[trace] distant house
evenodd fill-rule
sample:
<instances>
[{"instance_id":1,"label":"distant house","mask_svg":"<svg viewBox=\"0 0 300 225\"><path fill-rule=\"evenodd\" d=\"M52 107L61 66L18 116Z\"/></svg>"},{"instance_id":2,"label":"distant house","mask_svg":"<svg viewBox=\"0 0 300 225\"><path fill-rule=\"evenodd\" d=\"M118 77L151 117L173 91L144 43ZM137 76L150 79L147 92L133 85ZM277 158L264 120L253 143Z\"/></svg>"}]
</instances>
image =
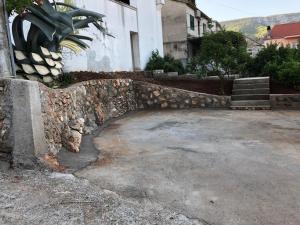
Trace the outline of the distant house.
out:
<instances>
[{"instance_id":1,"label":"distant house","mask_svg":"<svg viewBox=\"0 0 300 225\"><path fill-rule=\"evenodd\" d=\"M212 32L220 31L222 28L220 24L216 21L214 21L208 16L200 10L196 6L195 0L166 0L165 4L162 8L163 43L165 55L170 55L186 64L190 58L194 56L199 48L201 42L200 38L204 36L205 33Z\"/></svg>"},{"instance_id":2,"label":"distant house","mask_svg":"<svg viewBox=\"0 0 300 225\"><path fill-rule=\"evenodd\" d=\"M211 27L212 32L217 32L222 30L223 29L221 25L218 21L214 20L212 22L212 29Z\"/></svg>"},{"instance_id":3,"label":"distant house","mask_svg":"<svg viewBox=\"0 0 300 225\"><path fill-rule=\"evenodd\" d=\"M297 48L300 37L300 22L296 22L298 23L294 23L280 24L276 25L271 29L269 26L268 30L268 34L264 40L264 45L266 46L269 44L277 44L281 46L295 48Z\"/></svg>"}]
</instances>

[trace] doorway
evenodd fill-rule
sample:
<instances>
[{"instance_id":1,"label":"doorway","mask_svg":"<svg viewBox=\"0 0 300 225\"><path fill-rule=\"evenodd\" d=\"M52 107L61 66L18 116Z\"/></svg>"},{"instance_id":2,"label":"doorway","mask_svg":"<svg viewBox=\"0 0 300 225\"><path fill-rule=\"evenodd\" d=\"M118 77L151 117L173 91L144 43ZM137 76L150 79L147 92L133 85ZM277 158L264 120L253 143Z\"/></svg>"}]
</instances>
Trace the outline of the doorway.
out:
<instances>
[{"instance_id":1,"label":"doorway","mask_svg":"<svg viewBox=\"0 0 300 225\"><path fill-rule=\"evenodd\" d=\"M130 32L131 43L131 47L132 61L133 70L140 70L141 68L140 64L140 60L139 43L139 37L137 32Z\"/></svg>"}]
</instances>

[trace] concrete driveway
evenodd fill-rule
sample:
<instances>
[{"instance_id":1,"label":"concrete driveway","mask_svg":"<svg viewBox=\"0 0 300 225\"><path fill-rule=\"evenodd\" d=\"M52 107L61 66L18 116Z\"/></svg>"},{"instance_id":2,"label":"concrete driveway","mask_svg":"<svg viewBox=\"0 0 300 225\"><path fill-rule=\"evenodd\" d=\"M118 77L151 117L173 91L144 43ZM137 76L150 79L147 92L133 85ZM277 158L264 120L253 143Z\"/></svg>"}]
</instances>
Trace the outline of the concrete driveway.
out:
<instances>
[{"instance_id":1,"label":"concrete driveway","mask_svg":"<svg viewBox=\"0 0 300 225\"><path fill-rule=\"evenodd\" d=\"M190 218L197 218L210 224L219 225L300 225L300 111L250 111L186 110L182 111L161 111L139 112L114 122L100 133L94 140L94 144L101 152L99 160L92 165L78 172L78 176L84 177L103 188L116 192L121 195L141 201L149 201L157 203L183 214Z\"/></svg>"}]
</instances>

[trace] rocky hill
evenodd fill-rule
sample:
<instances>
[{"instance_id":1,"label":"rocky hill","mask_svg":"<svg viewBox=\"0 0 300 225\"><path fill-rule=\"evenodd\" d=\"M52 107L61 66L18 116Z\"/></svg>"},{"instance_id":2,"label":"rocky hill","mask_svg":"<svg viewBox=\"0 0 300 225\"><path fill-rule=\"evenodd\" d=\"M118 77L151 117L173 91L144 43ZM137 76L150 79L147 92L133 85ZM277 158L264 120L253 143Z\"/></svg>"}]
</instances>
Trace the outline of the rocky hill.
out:
<instances>
[{"instance_id":1,"label":"rocky hill","mask_svg":"<svg viewBox=\"0 0 300 225\"><path fill-rule=\"evenodd\" d=\"M300 13L294 13L290 14L286 14L276 15L265 17L261 17L245 18L234 20L221 22L222 26L225 26L226 30L239 31L252 38L259 38L263 37L266 33L266 26L272 26L276 24L279 24L292 22L296 22L300 21Z\"/></svg>"}]
</instances>

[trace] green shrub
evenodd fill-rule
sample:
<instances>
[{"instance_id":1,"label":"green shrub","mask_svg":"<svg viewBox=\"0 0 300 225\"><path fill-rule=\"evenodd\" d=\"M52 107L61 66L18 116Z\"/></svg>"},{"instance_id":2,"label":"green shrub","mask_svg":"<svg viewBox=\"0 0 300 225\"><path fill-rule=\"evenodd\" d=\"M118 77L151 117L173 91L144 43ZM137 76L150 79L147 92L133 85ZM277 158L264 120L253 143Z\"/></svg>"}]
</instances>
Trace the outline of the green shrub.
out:
<instances>
[{"instance_id":1,"label":"green shrub","mask_svg":"<svg viewBox=\"0 0 300 225\"><path fill-rule=\"evenodd\" d=\"M31 5L34 1L32 0L6 0L6 7L9 14L12 14L14 11L20 14L21 13L24 11L27 6Z\"/></svg>"},{"instance_id":2,"label":"green shrub","mask_svg":"<svg viewBox=\"0 0 300 225\"><path fill-rule=\"evenodd\" d=\"M160 56L158 51L156 50L157 51L153 51L151 56L146 66L145 70L149 71L158 70L163 70L166 72L177 72L180 74L184 74L185 72L184 66L183 65L180 61L173 58L173 57L166 55L168 56L162 57Z\"/></svg>"},{"instance_id":3,"label":"green shrub","mask_svg":"<svg viewBox=\"0 0 300 225\"><path fill-rule=\"evenodd\" d=\"M153 51L151 56L147 64L145 69L149 71L163 69L164 65L164 61L163 57L160 56L158 51Z\"/></svg>"},{"instance_id":4,"label":"green shrub","mask_svg":"<svg viewBox=\"0 0 300 225\"><path fill-rule=\"evenodd\" d=\"M283 47L278 47L278 45L274 44L273 44L266 47L259 52L255 58L250 60L247 64L246 69L247 73L252 76L271 76L276 79L278 76L279 67L284 63L293 60L300 60L300 51L299 49L295 49Z\"/></svg>"},{"instance_id":5,"label":"green shrub","mask_svg":"<svg viewBox=\"0 0 300 225\"><path fill-rule=\"evenodd\" d=\"M264 76L269 76L275 79L277 79L278 75L278 70L279 72L280 65L277 64L279 63L274 62L270 61L272 62L269 62L263 67L261 75L262 74Z\"/></svg>"},{"instance_id":6,"label":"green shrub","mask_svg":"<svg viewBox=\"0 0 300 225\"><path fill-rule=\"evenodd\" d=\"M287 62L284 62L280 67L278 73L278 80L287 86L293 88L297 88L297 90L300 86L300 62L296 61L291 61Z\"/></svg>"}]
</instances>

